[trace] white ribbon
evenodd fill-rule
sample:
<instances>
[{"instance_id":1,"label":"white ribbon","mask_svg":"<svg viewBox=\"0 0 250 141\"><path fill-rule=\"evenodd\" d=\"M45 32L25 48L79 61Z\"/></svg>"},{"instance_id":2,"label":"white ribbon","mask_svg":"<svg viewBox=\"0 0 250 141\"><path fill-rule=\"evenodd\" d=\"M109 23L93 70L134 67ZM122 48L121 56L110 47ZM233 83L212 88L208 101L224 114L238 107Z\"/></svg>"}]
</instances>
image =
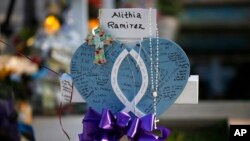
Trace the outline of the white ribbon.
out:
<instances>
[{"instance_id":1,"label":"white ribbon","mask_svg":"<svg viewBox=\"0 0 250 141\"><path fill-rule=\"evenodd\" d=\"M145 115L145 113L144 113L135 106L140 102L140 101L144 95L147 89L148 85L148 74L146 66L139 54L134 50L133 49L129 52L125 49L126 50L123 50L117 58L113 66L111 74L111 84L114 91L114 92L118 98L125 106L125 108L121 111L128 112L135 112L134 114L139 117L141 117ZM118 84L118 72L121 64L125 58L128 54L130 54L136 61L140 69L142 77L142 84L139 91L138 92L135 96L131 103L123 93L120 88Z\"/></svg>"}]
</instances>

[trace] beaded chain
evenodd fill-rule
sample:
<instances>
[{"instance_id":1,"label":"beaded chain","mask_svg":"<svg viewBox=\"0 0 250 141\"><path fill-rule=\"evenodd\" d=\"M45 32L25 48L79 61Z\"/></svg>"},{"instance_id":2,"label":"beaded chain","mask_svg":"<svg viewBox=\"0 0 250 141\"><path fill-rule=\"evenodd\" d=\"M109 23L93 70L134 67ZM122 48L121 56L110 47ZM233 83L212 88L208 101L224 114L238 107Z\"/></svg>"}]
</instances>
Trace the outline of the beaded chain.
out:
<instances>
[{"instance_id":1,"label":"beaded chain","mask_svg":"<svg viewBox=\"0 0 250 141\"><path fill-rule=\"evenodd\" d=\"M156 60L155 60L153 60L153 56L152 41L152 10L150 7L149 12L149 36L150 34L149 42L150 63L150 74L151 86L152 94L154 98L153 104L154 115L156 116L157 111L156 107L157 103L157 99L158 93L157 95L158 90L158 86L159 70L159 37L158 28L157 28L156 29L156 56ZM156 127L156 122L160 121L156 119L155 119L155 125ZM155 61L155 74L154 71L154 61ZM155 80L154 78L155 75ZM156 28L157 26L156 24Z\"/></svg>"}]
</instances>

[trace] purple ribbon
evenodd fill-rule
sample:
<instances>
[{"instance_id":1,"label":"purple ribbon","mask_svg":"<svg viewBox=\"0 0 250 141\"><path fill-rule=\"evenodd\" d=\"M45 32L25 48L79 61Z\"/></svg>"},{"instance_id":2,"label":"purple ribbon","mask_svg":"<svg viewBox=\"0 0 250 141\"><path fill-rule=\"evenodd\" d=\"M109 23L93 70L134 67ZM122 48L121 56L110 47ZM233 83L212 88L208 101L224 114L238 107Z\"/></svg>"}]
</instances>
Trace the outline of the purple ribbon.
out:
<instances>
[{"instance_id":1,"label":"purple ribbon","mask_svg":"<svg viewBox=\"0 0 250 141\"><path fill-rule=\"evenodd\" d=\"M170 130L161 126L154 127L154 123L155 117L153 114L144 115L146 116L139 118L135 116L133 117L128 114L124 112L120 112L116 115L116 119L114 116L111 112L111 111L107 109L103 109L102 114L101 114L97 112L91 108L89 108L83 120L83 133L79 134L79 140L82 141L118 141L120 140L122 136L126 135L130 141L163 141L167 139L167 138L170 134ZM158 136L152 133L153 130L159 130L161 133L161 137Z\"/></svg>"}]
</instances>

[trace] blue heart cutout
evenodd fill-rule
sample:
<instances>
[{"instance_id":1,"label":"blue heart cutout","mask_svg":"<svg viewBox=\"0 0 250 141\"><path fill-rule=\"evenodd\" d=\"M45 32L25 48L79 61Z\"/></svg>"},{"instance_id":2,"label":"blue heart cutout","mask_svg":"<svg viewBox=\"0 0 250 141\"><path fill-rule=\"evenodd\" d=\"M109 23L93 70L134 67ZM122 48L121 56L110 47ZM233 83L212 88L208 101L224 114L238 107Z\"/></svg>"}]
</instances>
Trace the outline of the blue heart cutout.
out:
<instances>
[{"instance_id":1,"label":"blue heart cutout","mask_svg":"<svg viewBox=\"0 0 250 141\"><path fill-rule=\"evenodd\" d=\"M123 44L114 41L110 46L105 47L105 52L107 63L102 65L97 65L93 63L94 59L94 46L88 46L86 42L77 49L72 58L70 69L74 84L81 95L87 102L89 106L100 112L101 112L103 108L108 108L115 114L127 108L125 106L132 106L131 112L136 112L136 108L144 114L153 113L153 99L150 81L150 74L149 41L148 39L144 39L142 43L142 48L135 45L134 47L127 47ZM190 71L190 66L188 58L183 50L178 45L171 41L164 39L159 39L159 78L158 80L159 84L156 108L156 114L159 116L171 106L179 96L185 87L189 77ZM119 99L116 92L113 88L111 74L117 68L117 84L125 97ZM137 63L138 59L136 55L138 55L138 53L143 61L147 71L148 80L146 84L141 73L141 70ZM133 101L143 84L146 85L145 93L141 99L137 99ZM156 46L157 39L152 39L153 55L155 55L156 50L155 46ZM129 54L122 60L117 60L125 51ZM122 99L126 98L129 104L125 105ZM120 61L120 67L116 68L116 63ZM137 53L133 57L131 52L132 52Z\"/></svg>"}]
</instances>

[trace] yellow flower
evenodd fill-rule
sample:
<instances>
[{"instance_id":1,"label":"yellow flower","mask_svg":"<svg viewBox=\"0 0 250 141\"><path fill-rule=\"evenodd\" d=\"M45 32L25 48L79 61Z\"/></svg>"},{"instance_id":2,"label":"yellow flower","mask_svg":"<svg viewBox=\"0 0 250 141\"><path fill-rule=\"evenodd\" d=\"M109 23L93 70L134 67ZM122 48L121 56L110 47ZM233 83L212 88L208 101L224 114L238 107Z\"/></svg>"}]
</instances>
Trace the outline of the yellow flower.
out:
<instances>
[{"instance_id":1,"label":"yellow flower","mask_svg":"<svg viewBox=\"0 0 250 141\"><path fill-rule=\"evenodd\" d=\"M49 34L53 34L59 31L61 27L61 26L60 22L58 18L52 15L49 16L45 19L44 24L45 31Z\"/></svg>"}]
</instances>

